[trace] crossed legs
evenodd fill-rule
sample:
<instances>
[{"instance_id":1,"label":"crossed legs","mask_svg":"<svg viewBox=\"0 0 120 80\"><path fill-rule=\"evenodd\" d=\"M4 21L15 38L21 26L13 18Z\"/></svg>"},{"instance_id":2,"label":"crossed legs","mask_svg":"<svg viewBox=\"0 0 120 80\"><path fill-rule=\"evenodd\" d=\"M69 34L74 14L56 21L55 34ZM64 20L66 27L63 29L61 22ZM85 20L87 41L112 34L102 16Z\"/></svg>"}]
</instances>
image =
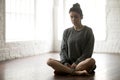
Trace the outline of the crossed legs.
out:
<instances>
[{"instance_id":1,"label":"crossed legs","mask_svg":"<svg viewBox=\"0 0 120 80\"><path fill-rule=\"evenodd\" d=\"M64 65L60 63L61 62L50 58L49 60L48 58L47 64L53 68L56 72L67 73L73 75L81 75L86 74L87 75L89 71L95 64L95 60L92 58L88 58L85 60L79 63L74 70L69 67Z\"/></svg>"},{"instance_id":2,"label":"crossed legs","mask_svg":"<svg viewBox=\"0 0 120 80\"><path fill-rule=\"evenodd\" d=\"M62 64L58 61L50 58L47 62L48 65L52 67L55 71L61 72L70 73L71 75L72 69Z\"/></svg>"}]
</instances>

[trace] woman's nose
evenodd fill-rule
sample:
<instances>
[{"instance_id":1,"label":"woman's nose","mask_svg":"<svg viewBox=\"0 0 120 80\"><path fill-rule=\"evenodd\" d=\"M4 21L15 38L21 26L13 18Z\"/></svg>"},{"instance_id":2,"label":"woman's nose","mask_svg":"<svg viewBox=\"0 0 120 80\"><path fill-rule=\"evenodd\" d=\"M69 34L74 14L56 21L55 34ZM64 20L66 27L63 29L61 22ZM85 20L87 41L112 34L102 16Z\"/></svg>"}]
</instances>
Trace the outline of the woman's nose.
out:
<instances>
[{"instance_id":1,"label":"woman's nose","mask_svg":"<svg viewBox=\"0 0 120 80\"><path fill-rule=\"evenodd\" d=\"M72 21L75 21L75 18L73 16Z\"/></svg>"}]
</instances>

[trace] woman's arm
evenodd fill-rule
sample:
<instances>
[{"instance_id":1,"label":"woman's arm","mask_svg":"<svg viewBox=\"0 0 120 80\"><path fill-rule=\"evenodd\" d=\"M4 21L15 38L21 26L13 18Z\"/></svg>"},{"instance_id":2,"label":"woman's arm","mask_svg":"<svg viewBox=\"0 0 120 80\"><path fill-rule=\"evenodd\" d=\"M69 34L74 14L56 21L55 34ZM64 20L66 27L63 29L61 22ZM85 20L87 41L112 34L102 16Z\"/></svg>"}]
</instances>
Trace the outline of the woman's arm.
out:
<instances>
[{"instance_id":1,"label":"woman's arm","mask_svg":"<svg viewBox=\"0 0 120 80\"><path fill-rule=\"evenodd\" d=\"M67 49L68 51L67 46L67 30L65 30L63 34L63 37L61 46L60 57L62 64L67 63L68 58L67 53L68 52Z\"/></svg>"}]
</instances>

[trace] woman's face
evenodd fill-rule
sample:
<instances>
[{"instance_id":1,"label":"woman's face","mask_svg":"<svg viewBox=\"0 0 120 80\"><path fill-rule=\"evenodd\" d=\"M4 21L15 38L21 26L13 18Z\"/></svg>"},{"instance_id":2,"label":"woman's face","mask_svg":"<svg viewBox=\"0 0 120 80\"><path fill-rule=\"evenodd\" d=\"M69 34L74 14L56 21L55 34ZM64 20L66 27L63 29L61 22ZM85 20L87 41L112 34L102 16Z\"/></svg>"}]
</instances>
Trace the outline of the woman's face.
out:
<instances>
[{"instance_id":1,"label":"woman's face","mask_svg":"<svg viewBox=\"0 0 120 80\"><path fill-rule=\"evenodd\" d=\"M72 22L75 26L79 25L81 22L82 17L81 17L79 13L72 11L70 13L70 17Z\"/></svg>"}]
</instances>

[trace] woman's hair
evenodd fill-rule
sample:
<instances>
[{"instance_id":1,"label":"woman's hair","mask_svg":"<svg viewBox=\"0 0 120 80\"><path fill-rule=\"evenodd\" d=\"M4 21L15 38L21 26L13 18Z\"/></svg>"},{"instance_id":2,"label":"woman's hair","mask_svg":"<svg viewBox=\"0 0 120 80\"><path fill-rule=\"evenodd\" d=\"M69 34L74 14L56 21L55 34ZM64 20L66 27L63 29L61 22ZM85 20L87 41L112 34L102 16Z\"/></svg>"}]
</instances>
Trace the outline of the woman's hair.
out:
<instances>
[{"instance_id":1,"label":"woman's hair","mask_svg":"<svg viewBox=\"0 0 120 80\"><path fill-rule=\"evenodd\" d=\"M76 3L72 5L74 6L70 8L69 13L73 11L73 12L77 12L79 14L81 14L79 15L83 17L83 14L81 9L79 3Z\"/></svg>"}]
</instances>

